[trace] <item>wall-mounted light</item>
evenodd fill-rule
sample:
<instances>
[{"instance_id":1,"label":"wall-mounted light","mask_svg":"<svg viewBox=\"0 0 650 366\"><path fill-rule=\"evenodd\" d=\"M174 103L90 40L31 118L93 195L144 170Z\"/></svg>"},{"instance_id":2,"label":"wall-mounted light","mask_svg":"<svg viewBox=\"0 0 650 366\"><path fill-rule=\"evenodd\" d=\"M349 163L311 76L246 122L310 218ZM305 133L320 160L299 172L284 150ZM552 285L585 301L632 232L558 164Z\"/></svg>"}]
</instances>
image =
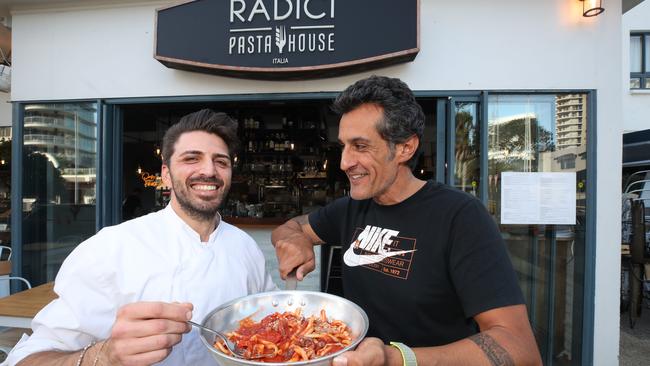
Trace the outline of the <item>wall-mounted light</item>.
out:
<instances>
[{"instance_id":1,"label":"wall-mounted light","mask_svg":"<svg viewBox=\"0 0 650 366\"><path fill-rule=\"evenodd\" d=\"M137 170L137 174L142 174L142 170L141 167L138 167Z\"/></svg>"},{"instance_id":2,"label":"wall-mounted light","mask_svg":"<svg viewBox=\"0 0 650 366\"><path fill-rule=\"evenodd\" d=\"M602 6L602 0L580 0L583 4L583 16L586 17L591 17L596 16L600 14L605 10Z\"/></svg>"},{"instance_id":3,"label":"wall-mounted light","mask_svg":"<svg viewBox=\"0 0 650 366\"><path fill-rule=\"evenodd\" d=\"M160 155L161 151L160 148L157 147L155 150L155 153L156 155Z\"/></svg>"}]
</instances>

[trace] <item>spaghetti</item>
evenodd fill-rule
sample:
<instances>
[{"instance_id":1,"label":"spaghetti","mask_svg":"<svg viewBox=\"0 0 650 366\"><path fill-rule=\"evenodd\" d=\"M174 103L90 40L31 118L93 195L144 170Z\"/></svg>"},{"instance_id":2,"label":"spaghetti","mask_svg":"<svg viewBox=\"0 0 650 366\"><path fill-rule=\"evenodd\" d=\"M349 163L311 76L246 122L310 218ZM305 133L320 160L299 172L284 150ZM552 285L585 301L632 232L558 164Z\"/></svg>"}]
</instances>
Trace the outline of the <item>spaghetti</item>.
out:
<instances>
[{"instance_id":1,"label":"spaghetti","mask_svg":"<svg viewBox=\"0 0 650 366\"><path fill-rule=\"evenodd\" d=\"M258 361L278 363L304 361L322 357L336 352L351 344L351 330L342 320L328 320L324 308L320 312L320 316L303 317L301 307L294 311L281 313L276 312L265 317L259 322L255 322L248 317L241 320L239 328L235 331L227 333L228 338L235 343L238 348L244 350L244 357L250 359L257 359ZM213 345L219 350L227 355L231 354L221 340Z\"/></svg>"}]
</instances>

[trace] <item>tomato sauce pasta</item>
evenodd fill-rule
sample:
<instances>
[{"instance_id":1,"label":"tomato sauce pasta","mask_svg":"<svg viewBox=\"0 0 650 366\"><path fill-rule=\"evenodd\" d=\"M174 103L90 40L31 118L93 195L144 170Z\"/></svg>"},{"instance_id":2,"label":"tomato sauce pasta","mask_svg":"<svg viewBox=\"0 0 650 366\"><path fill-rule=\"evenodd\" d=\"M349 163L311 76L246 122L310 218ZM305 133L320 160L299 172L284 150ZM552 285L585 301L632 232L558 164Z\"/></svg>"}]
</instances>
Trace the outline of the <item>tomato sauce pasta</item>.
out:
<instances>
[{"instance_id":1,"label":"tomato sauce pasta","mask_svg":"<svg viewBox=\"0 0 650 366\"><path fill-rule=\"evenodd\" d=\"M283 363L309 360L325 356L336 352L351 344L351 330L342 320L328 320L324 308L320 312L320 316L303 317L301 307L294 311L281 313L276 312L265 317L259 322L254 322L250 317L242 320L238 329L227 334L228 338L235 343L238 348L244 350L244 357L263 362ZM221 340L214 343L214 346L223 353L231 355Z\"/></svg>"}]
</instances>

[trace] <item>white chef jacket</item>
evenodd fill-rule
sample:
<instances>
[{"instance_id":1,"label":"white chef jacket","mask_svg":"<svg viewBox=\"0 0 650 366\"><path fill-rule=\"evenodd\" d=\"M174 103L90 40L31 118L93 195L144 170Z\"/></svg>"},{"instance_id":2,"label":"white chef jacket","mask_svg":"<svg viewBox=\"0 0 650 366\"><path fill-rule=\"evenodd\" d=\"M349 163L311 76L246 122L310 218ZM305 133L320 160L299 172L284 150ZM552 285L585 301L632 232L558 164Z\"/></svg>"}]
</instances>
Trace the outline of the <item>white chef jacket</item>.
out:
<instances>
[{"instance_id":1,"label":"white chef jacket","mask_svg":"<svg viewBox=\"0 0 650 366\"><path fill-rule=\"evenodd\" d=\"M14 365L28 355L45 350L75 351L82 348L94 340L99 341L109 337L118 309L125 304L140 301L189 302L194 305L192 321L199 322L212 310L225 302L249 294L277 289L266 270L264 256L254 240L240 229L221 221L207 241L202 243L198 234L176 215L169 204L165 209L102 230L79 245L64 262L56 278L54 289L59 297L40 311L32 321L33 335L24 335L8 356L4 365ZM192 329L173 349L170 355L158 365L215 365L216 363L200 340L198 330Z\"/></svg>"}]
</instances>

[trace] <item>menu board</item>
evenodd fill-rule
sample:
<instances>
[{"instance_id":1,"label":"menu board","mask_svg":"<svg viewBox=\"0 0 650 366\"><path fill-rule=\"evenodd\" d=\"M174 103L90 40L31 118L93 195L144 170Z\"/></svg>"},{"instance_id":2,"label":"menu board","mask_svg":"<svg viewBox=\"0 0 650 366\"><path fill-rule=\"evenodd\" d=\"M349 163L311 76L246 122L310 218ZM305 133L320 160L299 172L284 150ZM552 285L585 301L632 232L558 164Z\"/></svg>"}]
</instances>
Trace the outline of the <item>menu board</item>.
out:
<instances>
[{"instance_id":1,"label":"menu board","mask_svg":"<svg viewBox=\"0 0 650 366\"><path fill-rule=\"evenodd\" d=\"M501 176L501 224L541 224L576 225L576 172L546 173L503 172Z\"/></svg>"}]
</instances>

